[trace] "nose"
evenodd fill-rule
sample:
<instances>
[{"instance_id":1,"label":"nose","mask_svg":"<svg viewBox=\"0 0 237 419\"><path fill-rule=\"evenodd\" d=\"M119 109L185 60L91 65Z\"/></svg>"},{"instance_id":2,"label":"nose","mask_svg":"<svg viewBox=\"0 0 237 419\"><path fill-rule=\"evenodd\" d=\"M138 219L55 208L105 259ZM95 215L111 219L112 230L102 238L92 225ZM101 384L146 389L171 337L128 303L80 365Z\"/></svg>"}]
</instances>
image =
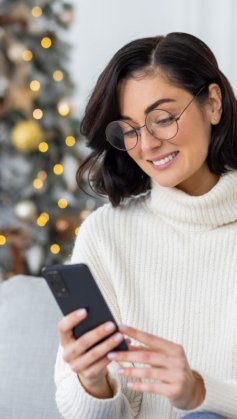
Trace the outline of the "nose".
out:
<instances>
[{"instance_id":1,"label":"nose","mask_svg":"<svg viewBox=\"0 0 237 419\"><path fill-rule=\"evenodd\" d=\"M142 151L148 151L154 148L159 147L162 145L162 141L153 136L148 130L145 124L144 126L140 127L139 132L140 146Z\"/></svg>"}]
</instances>

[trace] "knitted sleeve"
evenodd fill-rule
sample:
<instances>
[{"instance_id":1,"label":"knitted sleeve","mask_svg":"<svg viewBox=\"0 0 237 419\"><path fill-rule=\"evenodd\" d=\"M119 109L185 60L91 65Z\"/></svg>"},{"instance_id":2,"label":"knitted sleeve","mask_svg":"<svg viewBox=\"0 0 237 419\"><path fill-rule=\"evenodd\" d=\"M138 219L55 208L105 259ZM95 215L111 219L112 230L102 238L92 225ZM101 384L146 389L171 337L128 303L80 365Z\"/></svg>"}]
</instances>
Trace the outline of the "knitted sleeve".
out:
<instances>
[{"instance_id":1,"label":"knitted sleeve","mask_svg":"<svg viewBox=\"0 0 237 419\"><path fill-rule=\"evenodd\" d=\"M116 375L116 369L120 366L113 361L108 367L108 378L114 393L113 398L107 399L98 399L87 393L81 385L76 375L62 357L62 348L59 346L55 368L56 396L57 407L65 419L112 419L116 418L127 419L135 418L139 412L142 399L142 395L134 392L126 387L126 379ZM103 210L99 209L89 217L84 222L80 229L74 248L71 263L86 263L90 268L117 322L121 323L120 311L118 306L114 289L106 268L110 261L104 261L103 240L103 235L107 233L101 230L100 224L105 224L99 222L99 215Z\"/></svg>"},{"instance_id":2,"label":"knitted sleeve","mask_svg":"<svg viewBox=\"0 0 237 419\"><path fill-rule=\"evenodd\" d=\"M211 377L204 372L198 371L204 380L206 391L206 396L202 404L195 409L191 411L182 411L183 414L193 412L205 412L210 411L217 414L221 415L227 419L237 419L237 380L228 380L224 381ZM175 409L180 412L182 410Z\"/></svg>"}]
</instances>

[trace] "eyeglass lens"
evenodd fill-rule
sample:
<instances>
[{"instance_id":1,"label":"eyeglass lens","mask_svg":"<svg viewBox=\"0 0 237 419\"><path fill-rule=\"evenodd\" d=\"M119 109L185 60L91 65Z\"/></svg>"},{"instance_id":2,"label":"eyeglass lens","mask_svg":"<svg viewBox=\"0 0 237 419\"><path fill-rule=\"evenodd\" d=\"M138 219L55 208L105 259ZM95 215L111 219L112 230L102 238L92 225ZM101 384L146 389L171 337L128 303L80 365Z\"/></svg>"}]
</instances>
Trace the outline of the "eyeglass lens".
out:
<instances>
[{"instance_id":1,"label":"eyeglass lens","mask_svg":"<svg viewBox=\"0 0 237 419\"><path fill-rule=\"evenodd\" d=\"M156 138L162 141L166 141L174 137L177 133L178 129L178 125L176 120L174 116L167 111L156 109L148 113L145 123L147 130ZM109 123L105 131L107 139L111 145L118 149L123 151L130 150L136 146L138 141L138 137L140 134L140 128L137 129L133 127L128 123L124 121L114 121Z\"/></svg>"}]
</instances>

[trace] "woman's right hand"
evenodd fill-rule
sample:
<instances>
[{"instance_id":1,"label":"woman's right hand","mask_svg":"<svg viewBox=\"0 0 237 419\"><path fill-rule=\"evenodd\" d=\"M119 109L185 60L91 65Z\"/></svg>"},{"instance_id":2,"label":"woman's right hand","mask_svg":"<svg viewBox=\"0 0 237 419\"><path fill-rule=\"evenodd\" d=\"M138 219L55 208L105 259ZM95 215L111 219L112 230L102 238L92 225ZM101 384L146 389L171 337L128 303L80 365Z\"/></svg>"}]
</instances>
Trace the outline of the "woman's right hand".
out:
<instances>
[{"instance_id":1,"label":"woman's right hand","mask_svg":"<svg viewBox=\"0 0 237 419\"><path fill-rule=\"evenodd\" d=\"M73 312L63 318L59 323L58 327L60 338L60 342L63 348L63 358L70 366L73 371L77 374L80 381L84 388L92 395L99 398L108 398L113 396L113 394L106 377L107 375L107 366L111 361L107 359L107 354L118 346L118 345L124 338L122 334L118 332L114 333L116 330L116 325L112 322L107 322L88 332L76 340L72 331L75 326L84 320L87 316L86 310L82 309ZM110 337L101 343L92 348L91 347L108 336Z\"/></svg>"}]
</instances>

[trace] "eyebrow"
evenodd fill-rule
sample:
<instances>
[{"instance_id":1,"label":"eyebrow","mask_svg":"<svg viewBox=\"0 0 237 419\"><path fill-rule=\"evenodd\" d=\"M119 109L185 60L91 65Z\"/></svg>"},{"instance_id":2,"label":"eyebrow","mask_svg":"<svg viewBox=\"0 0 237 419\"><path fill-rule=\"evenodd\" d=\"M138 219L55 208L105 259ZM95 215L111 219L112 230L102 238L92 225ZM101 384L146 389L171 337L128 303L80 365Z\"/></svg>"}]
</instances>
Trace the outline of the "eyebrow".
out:
<instances>
[{"instance_id":1,"label":"eyebrow","mask_svg":"<svg viewBox=\"0 0 237 419\"><path fill-rule=\"evenodd\" d=\"M147 107L144 112L146 116L150 111L151 111L158 108L159 106L164 104L165 103L170 103L175 102L175 99L168 98L164 98L159 100L158 100ZM121 119L127 120L131 120L133 119L128 116L124 115L119 115L120 120Z\"/></svg>"}]
</instances>

